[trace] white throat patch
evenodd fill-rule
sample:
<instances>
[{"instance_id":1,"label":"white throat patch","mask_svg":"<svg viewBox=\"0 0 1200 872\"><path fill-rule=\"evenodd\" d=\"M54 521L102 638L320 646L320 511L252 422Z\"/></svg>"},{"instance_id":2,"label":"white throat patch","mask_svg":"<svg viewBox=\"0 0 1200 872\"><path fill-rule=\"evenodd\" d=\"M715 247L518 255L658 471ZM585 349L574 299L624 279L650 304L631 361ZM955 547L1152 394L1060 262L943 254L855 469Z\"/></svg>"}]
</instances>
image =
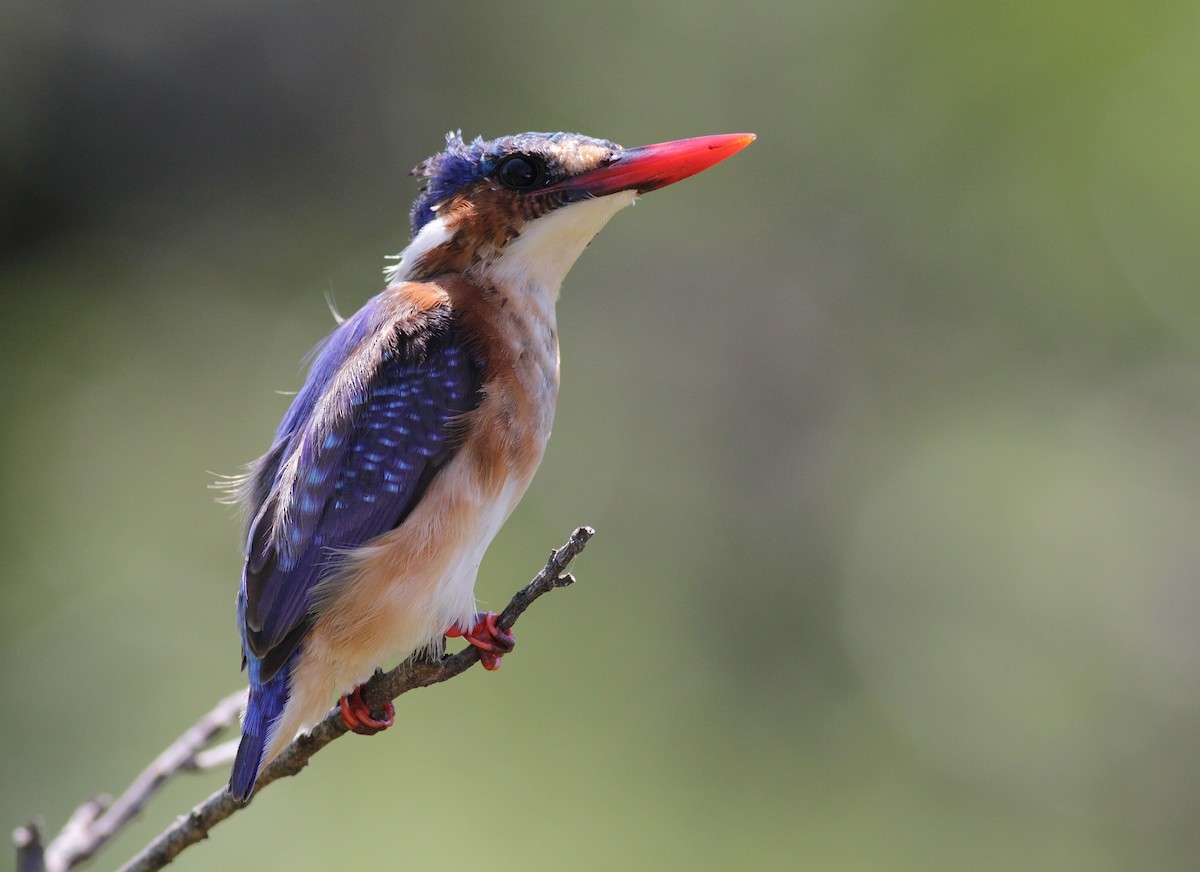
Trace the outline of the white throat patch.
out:
<instances>
[{"instance_id":1,"label":"white throat patch","mask_svg":"<svg viewBox=\"0 0 1200 872\"><path fill-rule=\"evenodd\" d=\"M489 276L498 283L512 287L536 288L556 298L566 274L592 239L616 212L634 202L637 192L630 190L581 201L559 208L530 222L516 239L510 242L499 256L488 267Z\"/></svg>"}]
</instances>

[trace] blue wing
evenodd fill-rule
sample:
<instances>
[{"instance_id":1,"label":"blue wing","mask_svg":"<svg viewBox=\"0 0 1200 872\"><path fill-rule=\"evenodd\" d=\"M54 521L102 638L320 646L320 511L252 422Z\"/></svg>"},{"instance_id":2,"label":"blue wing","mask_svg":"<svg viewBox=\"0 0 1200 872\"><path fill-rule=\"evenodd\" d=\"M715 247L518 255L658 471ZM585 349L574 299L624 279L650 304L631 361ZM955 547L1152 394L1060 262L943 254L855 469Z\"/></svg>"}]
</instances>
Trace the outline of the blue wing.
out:
<instances>
[{"instance_id":1,"label":"blue wing","mask_svg":"<svg viewBox=\"0 0 1200 872\"><path fill-rule=\"evenodd\" d=\"M454 420L478 405L482 366L451 319L448 306L419 310L395 295L377 297L337 329L315 359L307 380L282 422L272 448L256 468L250 490L252 516L239 603L239 617L252 683L265 684L285 665L307 633L312 592L336 564L338 551L360 545L401 524L432 478L454 453Z\"/></svg>"}]
</instances>

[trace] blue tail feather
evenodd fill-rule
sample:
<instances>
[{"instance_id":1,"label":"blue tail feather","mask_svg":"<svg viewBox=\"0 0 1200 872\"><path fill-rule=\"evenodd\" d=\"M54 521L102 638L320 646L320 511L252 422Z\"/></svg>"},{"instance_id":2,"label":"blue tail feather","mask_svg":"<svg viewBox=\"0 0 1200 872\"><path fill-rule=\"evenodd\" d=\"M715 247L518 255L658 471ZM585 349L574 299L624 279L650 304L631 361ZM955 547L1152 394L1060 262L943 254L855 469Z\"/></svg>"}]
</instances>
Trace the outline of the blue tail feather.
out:
<instances>
[{"instance_id":1,"label":"blue tail feather","mask_svg":"<svg viewBox=\"0 0 1200 872\"><path fill-rule=\"evenodd\" d=\"M258 682L258 663L255 658L249 658L250 694L242 730L242 736L234 763L229 784L229 793L239 802L247 802L253 792L262 763L263 754L271 728L281 715L288 698L288 688L292 666L298 652L294 652L282 668L265 683Z\"/></svg>"}]
</instances>

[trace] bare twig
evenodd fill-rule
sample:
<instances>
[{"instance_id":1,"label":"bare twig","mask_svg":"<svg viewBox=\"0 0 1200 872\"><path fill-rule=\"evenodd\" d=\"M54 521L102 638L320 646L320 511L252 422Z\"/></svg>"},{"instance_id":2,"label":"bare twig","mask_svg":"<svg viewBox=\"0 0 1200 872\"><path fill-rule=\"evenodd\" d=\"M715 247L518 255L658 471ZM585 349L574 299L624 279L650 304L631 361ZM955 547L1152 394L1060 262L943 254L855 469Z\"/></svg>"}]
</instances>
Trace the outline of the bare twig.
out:
<instances>
[{"instance_id":1,"label":"bare twig","mask_svg":"<svg viewBox=\"0 0 1200 872\"><path fill-rule=\"evenodd\" d=\"M17 853L16 872L46 872L44 857L44 847L42 843L39 822L33 822L18 828L13 832L13 841Z\"/></svg>"},{"instance_id":2,"label":"bare twig","mask_svg":"<svg viewBox=\"0 0 1200 872\"><path fill-rule=\"evenodd\" d=\"M116 801L106 796L93 797L77 808L60 833L45 849L45 872L66 872L92 856L140 813L150 799L175 775L184 771L198 771L202 768L197 761L197 755L219 733L237 722L239 712L245 703L246 694L244 690L228 696L187 730L144 769Z\"/></svg>"},{"instance_id":3,"label":"bare twig","mask_svg":"<svg viewBox=\"0 0 1200 872\"><path fill-rule=\"evenodd\" d=\"M58 842L68 836L68 826L47 850L47 856L62 857L65 865L54 867L47 865L19 866L23 872L64 872L92 854L136 814L169 776L228 754L224 745L202 753L200 749L217 734L211 728L226 705L232 707L234 719L245 692L228 698L163 753L110 808L96 812L91 825L82 827L83 831L101 830L88 838L73 835L59 847ZM187 847L207 837L210 829L242 808L223 787L170 826L123 866L119 872L146 872L163 868ZM377 672L363 690L363 699L372 708L413 689L438 683L459 675L480 659L478 649L470 646L460 652L434 660L412 657L389 672ZM564 545L552 552L544 569L512 599L496 620L499 627L508 630L534 600L551 590L575 582L565 568L582 551L594 533L590 527L579 527ZM296 738L259 776L255 793L277 779L298 774L317 751L348 731L335 707L313 730ZM14 841L23 833L33 847L18 847L19 862L41 852L37 828L31 825L14 832ZM76 815L83 821L85 804ZM202 733L206 737L197 745L195 741Z\"/></svg>"}]
</instances>

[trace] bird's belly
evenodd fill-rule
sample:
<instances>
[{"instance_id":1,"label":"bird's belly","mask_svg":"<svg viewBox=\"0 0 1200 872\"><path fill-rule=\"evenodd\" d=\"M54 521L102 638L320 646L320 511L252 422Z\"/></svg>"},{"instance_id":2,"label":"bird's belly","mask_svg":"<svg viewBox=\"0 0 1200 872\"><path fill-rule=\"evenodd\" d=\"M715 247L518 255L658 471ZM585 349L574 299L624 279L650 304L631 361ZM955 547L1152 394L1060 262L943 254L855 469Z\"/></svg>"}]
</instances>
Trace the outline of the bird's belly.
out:
<instances>
[{"instance_id":1,"label":"bird's belly","mask_svg":"<svg viewBox=\"0 0 1200 872\"><path fill-rule=\"evenodd\" d=\"M437 476L423 500L401 525L351 553L330 593L321 604L292 675L289 709L304 727L318 720L337 697L362 683L380 666L394 664L420 648L438 646L451 625L470 627L475 610L474 587L478 569L486 549L523 494L532 476L509 477L490 493L481 492L467 465L467 458L460 454Z\"/></svg>"}]
</instances>

